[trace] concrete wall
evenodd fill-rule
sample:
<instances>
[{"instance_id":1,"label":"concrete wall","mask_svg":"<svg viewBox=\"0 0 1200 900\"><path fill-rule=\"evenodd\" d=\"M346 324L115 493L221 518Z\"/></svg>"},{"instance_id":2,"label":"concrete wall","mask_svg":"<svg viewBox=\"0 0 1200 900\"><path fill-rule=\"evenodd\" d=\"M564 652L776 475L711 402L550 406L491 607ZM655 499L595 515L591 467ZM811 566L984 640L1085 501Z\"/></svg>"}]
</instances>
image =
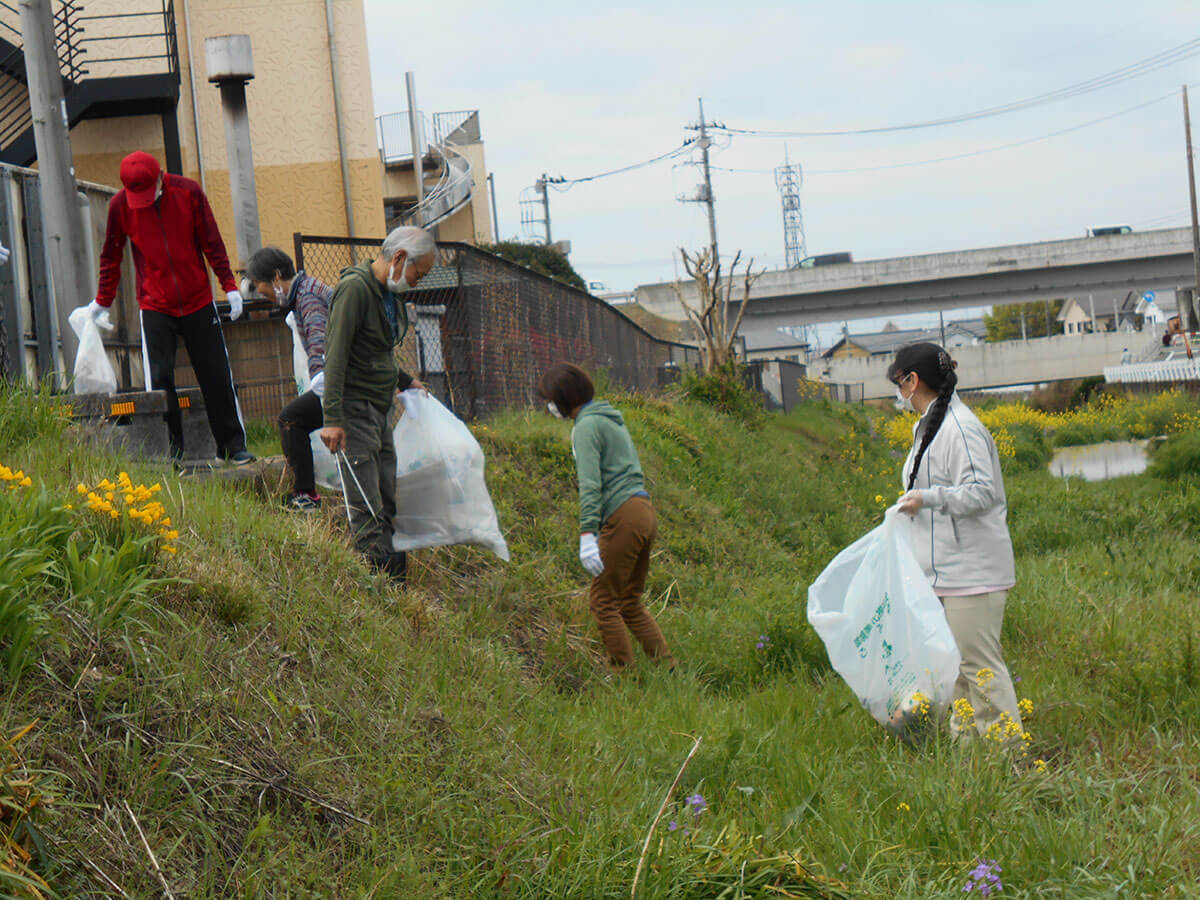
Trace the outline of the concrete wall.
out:
<instances>
[{"instance_id":1,"label":"concrete wall","mask_svg":"<svg viewBox=\"0 0 1200 900\"><path fill-rule=\"evenodd\" d=\"M1118 333L1058 335L1047 338L982 344L957 348L952 354L958 365L959 388L963 390L1052 381L1102 375L1106 366L1113 366L1119 363L1123 347L1127 347L1136 355L1157 336L1147 332L1134 334ZM895 388L886 378L886 371L894 356L887 355L867 358L828 360L813 369L826 382L864 384L864 397L868 399L894 396Z\"/></svg>"},{"instance_id":2,"label":"concrete wall","mask_svg":"<svg viewBox=\"0 0 1200 900\"><path fill-rule=\"evenodd\" d=\"M193 34L186 34L182 0L176 2L182 82L178 113L184 174L199 180L202 163L207 192L234 267L238 267L223 119L218 89L207 81L204 38L232 33L251 35L256 78L246 86L263 243L291 249L293 232L348 235L331 80L324 0L188 0ZM334 0L334 20L355 232L374 237L383 233L383 175L378 153L362 0ZM132 150L143 149L164 160L161 124L157 116L83 122L71 134L79 177L119 187L119 160ZM87 14L126 12L148 0L88 0ZM189 81L194 76L198 110L192 108ZM194 122L198 120L204 158L197 151Z\"/></svg>"}]
</instances>

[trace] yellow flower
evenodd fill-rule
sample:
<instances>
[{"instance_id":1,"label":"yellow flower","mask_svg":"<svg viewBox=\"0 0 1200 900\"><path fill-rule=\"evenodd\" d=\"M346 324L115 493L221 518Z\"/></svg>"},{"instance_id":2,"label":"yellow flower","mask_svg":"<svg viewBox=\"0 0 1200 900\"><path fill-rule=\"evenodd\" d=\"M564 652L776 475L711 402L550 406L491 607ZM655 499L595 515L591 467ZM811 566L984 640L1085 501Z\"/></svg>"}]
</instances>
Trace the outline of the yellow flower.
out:
<instances>
[{"instance_id":1,"label":"yellow flower","mask_svg":"<svg viewBox=\"0 0 1200 900\"><path fill-rule=\"evenodd\" d=\"M74 508L73 504L68 503L64 505L64 509L69 510L73 510Z\"/></svg>"},{"instance_id":2,"label":"yellow flower","mask_svg":"<svg viewBox=\"0 0 1200 900\"><path fill-rule=\"evenodd\" d=\"M88 494L88 488L82 483L77 484L75 489L77 493L81 496Z\"/></svg>"},{"instance_id":3,"label":"yellow flower","mask_svg":"<svg viewBox=\"0 0 1200 900\"><path fill-rule=\"evenodd\" d=\"M905 802L900 802L896 807L898 811L905 812L910 812L911 810L910 806Z\"/></svg>"},{"instance_id":4,"label":"yellow flower","mask_svg":"<svg viewBox=\"0 0 1200 900\"><path fill-rule=\"evenodd\" d=\"M1034 706L1032 702L1029 698L1022 698L1018 704L1018 709L1021 714L1025 716L1029 716L1033 714L1034 710Z\"/></svg>"},{"instance_id":5,"label":"yellow flower","mask_svg":"<svg viewBox=\"0 0 1200 900\"><path fill-rule=\"evenodd\" d=\"M1047 769L1047 765L1045 759L1036 759L1034 763L1035 770L1040 773L1044 773Z\"/></svg>"},{"instance_id":6,"label":"yellow flower","mask_svg":"<svg viewBox=\"0 0 1200 900\"><path fill-rule=\"evenodd\" d=\"M994 672L989 668L985 667L978 670L976 677L977 684L981 687L983 687L990 683L995 677Z\"/></svg>"},{"instance_id":7,"label":"yellow flower","mask_svg":"<svg viewBox=\"0 0 1200 900\"><path fill-rule=\"evenodd\" d=\"M115 519L119 519L120 515L118 511L114 509L110 508L108 511L111 518Z\"/></svg>"},{"instance_id":8,"label":"yellow flower","mask_svg":"<svg viewBox=\"0 0 1200 900\"><path fill-rule=\"evenodd\" d=\"M875 496L875 502L881 505L884 501L884 498L880 493Z\"/></svg>"},{"instance_id":9,"label":"yellow flower","mask_svg":"<svg viewBox=\"0 0 1200 900\"><path fill-rule=\"evenodd\" d=\"M22 479L19 484L24 487L28 487L32 486L32 481L30 477L26 476L26 477Z\"/></svg>"},{"instance_id":10,"label":"yellow flower","mask_svg":"<svg viewBox=\"0 0 1200 900\"><path fill-rule=\"evenodd\" d=\"M177 554L177 548L173 546L169 545L163 545L163 550L173 555Z\"/></svg>"},{"instance_id":11,"label":"yellow flower","mask_svg":"<svg viewBox=\"0 0 1200 900\"><path fill-rule=\"evenodd\" d=\"M966 698L959 698L953 702L953 716L961 727L965 727L971 724L973 721L975 713L974 708Z\"/></svg>"}]
</instances>

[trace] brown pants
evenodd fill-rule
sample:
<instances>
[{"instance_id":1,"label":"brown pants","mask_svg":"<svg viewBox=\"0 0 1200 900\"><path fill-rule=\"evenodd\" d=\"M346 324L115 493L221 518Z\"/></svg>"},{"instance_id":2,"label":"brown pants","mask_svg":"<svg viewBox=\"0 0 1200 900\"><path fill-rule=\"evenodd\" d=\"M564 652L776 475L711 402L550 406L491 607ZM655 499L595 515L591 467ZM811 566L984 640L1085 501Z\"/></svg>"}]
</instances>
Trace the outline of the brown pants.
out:
<instances>
[{"instance_id":1,"label":"brown pants","mask_svg":"<svg viewBox=\"0 0 1200 900\"><path fill-rule=\"evenodd\" d=\"M675 665L659 626L642 601L652 545L657 532L655 511L649 498L633 497L620 506L602 527L597 539L605 571L593 580L590 590L590 609L595 617L612 666L617 667L631 666L634 658L629 632L638 640L649 657Z\"/></svg>"}]
</instances>

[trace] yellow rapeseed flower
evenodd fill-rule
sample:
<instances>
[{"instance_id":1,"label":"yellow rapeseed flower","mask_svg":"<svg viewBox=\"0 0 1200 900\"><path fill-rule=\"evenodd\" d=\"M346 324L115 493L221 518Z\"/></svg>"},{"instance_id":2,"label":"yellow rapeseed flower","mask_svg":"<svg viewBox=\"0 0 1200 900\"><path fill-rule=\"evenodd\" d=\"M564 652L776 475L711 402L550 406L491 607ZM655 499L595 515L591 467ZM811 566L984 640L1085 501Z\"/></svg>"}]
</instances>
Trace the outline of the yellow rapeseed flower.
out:
<instances>
[{"instance_id":1,"label":"yellow rapeseed flower","mask_svg":"<svg viewBox=\"0 0 1200 900\"><path fill-rule=\"evenodd\" d=\"M1022 698L1018 703L1018 709L1021 714L1025 716L1029 716L1033 714L1034 710L1034 706L1032 702L1029 698Z\"/></svg>"},{"instance_id":2,"label":"yellow rapeseed flower","mask_svg":"<svg viewBox=\"0 0 1200 900\"><path fill-rule=\"evenodd\" d=\"M1047 765L1045 759L1036 759L1034 763L1035 770L1040 773L1044 773L1047 769Z\"/></svg>"},{"instance_id":3,"label":"yellow rapeseed flower","mask_svg":"<svg viewBox=\"0 0 1200 900\"><path fill-rule=\"evenodd\" d=\"M995 677L994 672L989 668L985 667L978 670L976 677L977 684L981 687L983 687L990 683Z\"/></svg>"},{"instance_id":4,"label":"yellow rapeseed flower","mask_svg":"<svg viewBox=\"0 0 1200 900\"><path fill-rule=\"evenodd\" d=\"M77 484L75 489L77 493L81 496L88 494L88 490L87 486L82 483Z\"/></svg>"},{"instance_id":5,"label":"yellow rapeseed flower","mask_svg":"<svg viewBox=\"0 0 1200 900\"><path fill-rule=\"evenodd\" d=\"M32 481L30 477L26 476L26 477L22 479L19 484L24 487L28 487L32 486Z\"/></svg>"},{"instance_id":6,"label":"yellow rapeseed flower","mask_svg":"<svg viewBox=\"0 0 1200 900\"><path fill-rule=\"evenodd\" d=\"M911 810L910 806L905 802L900 802L896 807L898 811L905 812L910 812Z\"/></svg>"}]
</instances>

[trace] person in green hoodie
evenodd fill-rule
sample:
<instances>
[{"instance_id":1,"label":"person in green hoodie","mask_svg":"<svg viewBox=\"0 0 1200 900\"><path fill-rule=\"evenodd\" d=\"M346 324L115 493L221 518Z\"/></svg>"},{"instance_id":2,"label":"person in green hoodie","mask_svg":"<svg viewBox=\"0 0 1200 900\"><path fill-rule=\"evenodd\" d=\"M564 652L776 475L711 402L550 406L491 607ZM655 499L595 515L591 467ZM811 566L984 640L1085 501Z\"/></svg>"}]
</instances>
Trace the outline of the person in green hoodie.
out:
<instances>
[{"instance_id":1,"label":"person in green hoodie","mask_svg":"<svg viewBox=\"0 0 1200 900\"><path fill-rule=\"evenodd\" d=\"M388 234L376 259L343 269L331 299L326 332L322 440L337 460L349 508L350 528L355 545L374 567L403 582L407 562L405 554L392 550L392 525L395 509L396 454L388 418L397 390L425 387L399 368L394 352L408 329L407 309L400 295L421 280L435 265L436 245L431 235L421 228L400 226Z\"/></svg>"},{"instance_id":2,"label":"person in green hoodie","mask_svg":"<svg viewBox=\"0 0 1200 900\"><path fill-rule=\"evenodd\" d=\"M553 416L573 419L572 445L576 463L580 501L580 562L593 579L590 589L590 606L613 667L621 670L634 662L630 631L650 658L673 667L675 663L658 623L642 601L652 546L657 533L656 515L644 482L640 461L620 412L603 400L594 399L594 385L583 369L568 363L558 363L545 372L539 381L539 392Z\"/></svg>"}]
</instances>

